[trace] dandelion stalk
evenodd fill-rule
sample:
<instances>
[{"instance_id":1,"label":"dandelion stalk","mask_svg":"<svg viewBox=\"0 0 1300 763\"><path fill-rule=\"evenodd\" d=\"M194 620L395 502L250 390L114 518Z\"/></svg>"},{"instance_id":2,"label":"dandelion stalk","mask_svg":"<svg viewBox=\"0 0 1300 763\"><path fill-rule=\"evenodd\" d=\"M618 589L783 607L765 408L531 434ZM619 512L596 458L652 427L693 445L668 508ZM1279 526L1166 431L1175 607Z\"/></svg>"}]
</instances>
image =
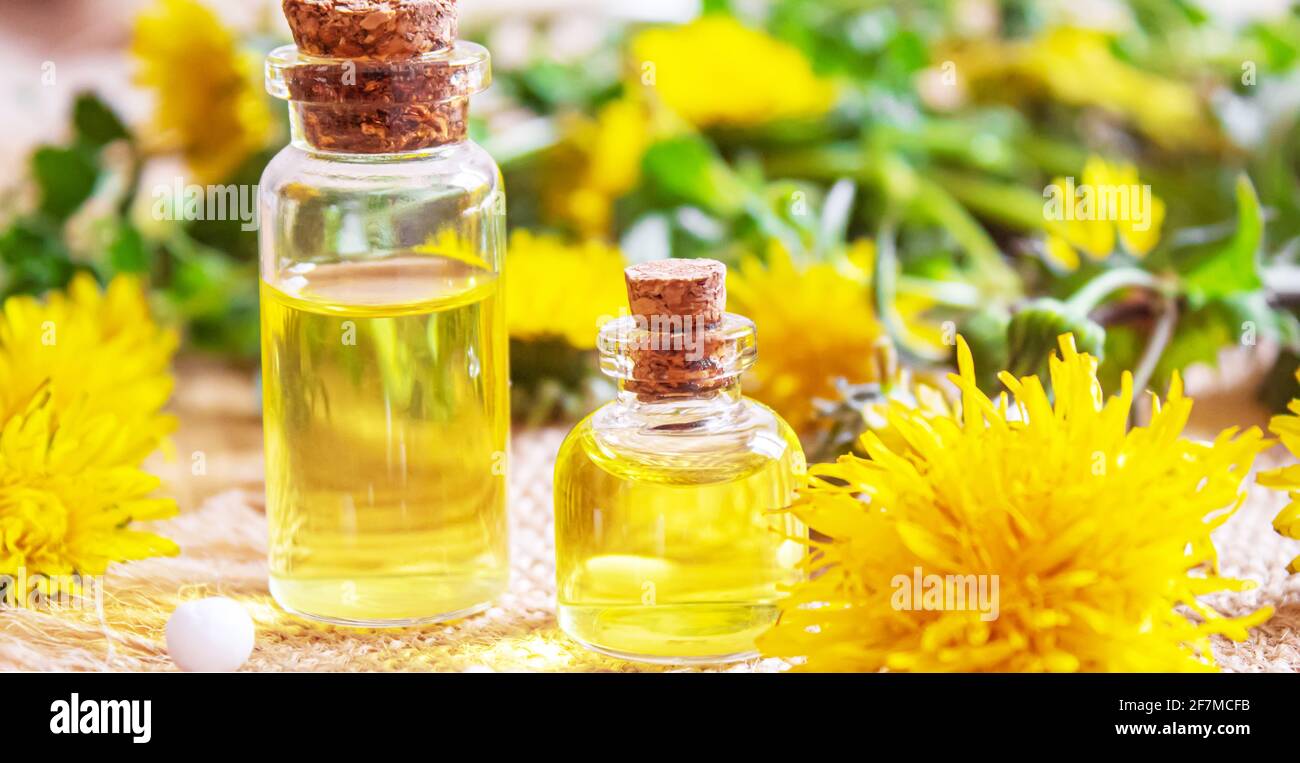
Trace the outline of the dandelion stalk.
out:
<instances>
[{"instance_id":1,"label":"dandelion stalk","mask_svg":"<svg viewBox=\"0 0 1300 763\"><path fill-rule=\"evenodd\" d=\"M1127 288L1143 288L1156 294L1158 299L1157 320L1133 374L1135 389L1144 391L1150 383L1165 349L1168 345L1178 321L1179 313L1175 296L1166 283L1150 272L1138 268L1126 267L1107 271L1092 279L1066 302L1067 307L1081 315L1087 315L1114 292Z\"/></svg>"},{"instance_id":2,"label":"dandelion stalk","mask_svg":"<svg viewBox=\"0 0 1300 763\"><path fill-rule=\"evenodd\" d=\"M1149 272L1138 268L1126 267L1106 271L1092 279L1066 301L1068 307L1082 314L1088 314L1109 296L1120 289L1138 287L1162 293L1165 287L1159 279Z\"/></svg>"},{"instance_id":3,"label":"dandelion stalk","mask_svg":"<svg viewBox=\"0 0 1300 763\"><path fill-rule=\"evenodd\" d=\"M784 152L768 160L765 166L770 174L828 180L850 177L869 187L881 189L892 204L906 208L916 216L946 230L964 250L975 270L974 279L986 298L1008 303L1020 295L1020 281L1013 269L1006 263L998 246L962 202L951 194L940 180L918 172L902 156L891 152L879 153L865 152L856 145L842 144Z\"/></svg>"},{"instance_id":4,"label":"dandelion stalk","mask_svg":"<svg viewBox=\"0 0 1300 763\"><path fill-rule=\"evenodd\" d=\"M915 362L936 363L944 361L948 354L931 347L920 345L912 340L896 307L897 282L898 278L895 239L892 220L887 220L880 228L877 239L877 252L872 280L872 290L876 315L901 355Z\"/></svg>"},{"instance_id":5,"label":"dandelion stalk","mask_svg":"<svg viewBox=\"0 0 1300 763\"><path fill-rule=\"evenodd\" d=\"M1047 227L1043 209L1044 201L1042 195L1020 185L992 180L972 174L939 170L934 176L959 202L978 213L994 220L1026 230L1043 230Z\"/></svg>"},{"instance_id":6,"label":"dandelion stalk","mask_svg":"<svg viewBox=\"0 0 1300 763\"><path fill-rule=\"evenodd\" d=\"M1160 301L1158 318L1134 373L1134 384L1136 390L1145 390L1150 383L1160 359L1171 338L1178 321L1179 314L1176 300L1166 294Z\"/></svg>"}]
</instances>

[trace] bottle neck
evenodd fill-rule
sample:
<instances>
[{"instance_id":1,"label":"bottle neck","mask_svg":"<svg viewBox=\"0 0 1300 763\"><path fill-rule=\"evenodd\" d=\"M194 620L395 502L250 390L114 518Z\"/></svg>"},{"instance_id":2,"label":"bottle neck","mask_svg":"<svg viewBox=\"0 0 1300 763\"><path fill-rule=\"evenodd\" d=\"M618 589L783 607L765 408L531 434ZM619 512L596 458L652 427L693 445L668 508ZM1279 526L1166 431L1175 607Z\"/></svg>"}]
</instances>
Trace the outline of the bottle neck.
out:
<instances>
[{"instance_id":1,"label":"bottle neck","mask_svg":"<svg viewBox=\"0 0 1300 763\"><path fill-rule=\"evenodd\" d=\"M755 328L751 320L726 312L719 326L699 332L665 332L648 328L635 316L623 316L605 323L597 337L600 367L603 373L619 381L619 401L630 409L643 406L652 411L696 410L707 411L723 410L741 402L740 378L753 364L757 355Z\"/></svg>"},{"instance_id":2,"label":"bottle neck","mask_svg":"<svg viewBox=\"0 0 1300 763\"><path fill-rule=\"evenodd\" d=\"M614 403L619 409L620 415L637 418L647 425L652 426L680 428L691 427L710 419L726 417L739 411L743 400L740 377L736 376L724 381L721 385L705 391L687 391L667 393L649 393L635 390L636 385L620 379L618 392Z\"/></svg>"},{"instance_id":3,"label":"bottle neck","mask_svg":"<svg viewBox=\"0 0 1300 763\"><path fill-rule=\"evenodd\" d=\"M463 142L468 139L468 99L462 98L433 104L369 104L331 103L325 104L294 102L289 103L291 138L294 145L308 151L342 157L392 157L406 155L420 155L434 149Z\"/></svg>"},{"instance_id":4,"label":"bottle neck","mask_svg":"<svg viewBox=\"0 0 1300 763\"><path fill-rule=\"evenodd\" d=\"M304 53L292 45L282 46L268 53L266 65L267 91L288 102L295 142L309 150L338 155L393 155L426 150L467 140L469 97L485 89L491 82L489 55L483 47L460 40L447 47L404 59L324 58Z\"/></svg>"}]
</instances>

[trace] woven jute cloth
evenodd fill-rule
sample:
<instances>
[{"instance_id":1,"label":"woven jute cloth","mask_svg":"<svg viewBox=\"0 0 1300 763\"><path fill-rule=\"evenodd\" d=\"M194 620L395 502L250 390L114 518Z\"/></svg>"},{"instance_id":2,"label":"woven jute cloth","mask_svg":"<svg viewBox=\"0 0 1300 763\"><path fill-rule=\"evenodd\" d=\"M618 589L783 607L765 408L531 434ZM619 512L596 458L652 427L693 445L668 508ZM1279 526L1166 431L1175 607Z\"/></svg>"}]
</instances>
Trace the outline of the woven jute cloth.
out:
<instances>
[{"instance_id":1,"label":"woven jute cloth","mask_svg":"<svg viewBox=\"0 0 1300 763\"><path fill-rule=\"evenodd\" d=\"M182 506L181 516L152 527L181 544L181 556L115 566L105 578L102 614L91 611L0 610L0 670L63 671L166 671L176 669L166 654L164 631L168 616L183 601L210 595L226 595L244 604L257 624L256 646L245 671L663 671L660 667L623 662L587 651L568 639L556 627L551 497L553 459L564 433L555 428L515 431L511 470L512 579L508 593L489 611L460 621L406 629L359 629L318 625L282 613L267 593L266 526L261 493L260 426L249 376L216 365L184 365L175 408L183 420L172 461L155 465ZM1286 575L1285 566L1300 545L1277 535L1269 525L1283 498L1253 486L1247 504L1215 535L1225 574L1259 582L1254 590L1210 598L1224 613L1243 613L1271 605L1278 613L1243 643L1215 640L1217 662L1226 671L1294 671L1300 667L1300 575ZM781 660L767 659L720 666L696 666L689 670L772 672L789 667Z\"/></svg>"}]
</instances>

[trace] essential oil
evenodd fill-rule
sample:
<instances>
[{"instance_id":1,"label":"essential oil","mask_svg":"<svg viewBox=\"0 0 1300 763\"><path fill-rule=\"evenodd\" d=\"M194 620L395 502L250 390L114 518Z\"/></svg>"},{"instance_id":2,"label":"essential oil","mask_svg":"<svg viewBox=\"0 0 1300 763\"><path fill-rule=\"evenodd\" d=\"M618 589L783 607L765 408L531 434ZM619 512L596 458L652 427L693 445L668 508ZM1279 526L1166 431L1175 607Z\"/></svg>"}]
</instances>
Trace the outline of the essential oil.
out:
<instances>
[{"instance_id":1,"label":"essential oil","mask_svg":"<svg viewBox=\"0 0 1300 763\"><path fill-rule=\"evenodd\" d=\"M740 394L739 376L755 359L754 325L744 317L722 313L724 266L711 260L677 260L630 267L628 279L633 315L607 323L599 335L603 369L619 380L619 398L590 415L569 434L558 455L555 479L555 519L559 626L589 648L623 658L664 663L728 661L753 656L755 638L774 623L783 591L801 578L807 530L787 511L806 463L796 435L776 413Z\"/></svg>"},{"instance_id":2,"label":"essential oil","mask_svg":"<svg viewBox=\"0 0 1300 763\"><path fill-rule=\"evenodd\" d=\"M501 477L507 434L507 369L497 275L451 259L427 255L323 266L295 282L262 285L264 397L271 591L279 602L292 611L361 623L418 621L431 615L454 616L491 600L504 588L508 571L504 481Z\"/></svg>"},{"instance_id":3,"label":"essential oil","mask_svg":"<svg viewBox=\"0 0 1300 763\"><path fill-rule=\"evenodd\" d=\"M267 60L267 90L289 102L292 142L269 162L259 187L262 358L270 591L289 612L324 621L364 626L398 626L458 617L487 607L507 584L506 458L509 419L507 333L501 295L505 204L500 172L485 151L467 138L469 97L490 84L487 51L456 39L455 0L352 0L347 3L283 0L295 44L272 50Z\"/></svg>"}]
</instances>

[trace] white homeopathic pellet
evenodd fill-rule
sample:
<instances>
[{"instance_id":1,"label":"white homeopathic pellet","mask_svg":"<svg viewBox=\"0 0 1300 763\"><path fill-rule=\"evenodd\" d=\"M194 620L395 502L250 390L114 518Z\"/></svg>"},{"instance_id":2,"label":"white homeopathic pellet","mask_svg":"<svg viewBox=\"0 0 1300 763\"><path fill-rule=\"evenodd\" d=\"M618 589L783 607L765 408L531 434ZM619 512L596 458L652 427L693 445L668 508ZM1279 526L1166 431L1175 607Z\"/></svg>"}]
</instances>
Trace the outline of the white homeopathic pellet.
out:
<instances>
[{"instance_id":1,"label":"white homeopathic pellet","mask_svg":"<svg viewBox=\"0 0 1300 763\"><path fill-rule=\"evenodd\" d=\"M242 605L226 597L210 597L182 603L172 614L166 626L166 642L169 655L178 667L188 672L227 672L237 670L249 657L253 648L255 631L253 621Z\"/></svg>"}]
</instances>

